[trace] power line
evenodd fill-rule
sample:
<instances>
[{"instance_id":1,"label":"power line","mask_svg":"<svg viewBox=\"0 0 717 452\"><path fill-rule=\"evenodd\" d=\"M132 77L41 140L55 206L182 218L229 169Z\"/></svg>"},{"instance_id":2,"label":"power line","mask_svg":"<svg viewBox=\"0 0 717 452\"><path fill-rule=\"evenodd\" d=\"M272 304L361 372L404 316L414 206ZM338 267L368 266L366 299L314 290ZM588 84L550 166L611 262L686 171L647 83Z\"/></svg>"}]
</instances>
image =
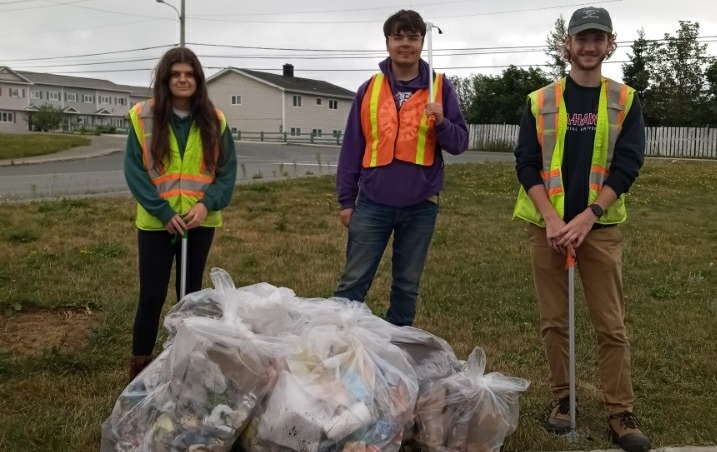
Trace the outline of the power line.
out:
<instances>
[{"instance_id":1,"label":"power line","mask_svg":"<svg viewBox=\"0 0 717 452\"><path fill-rule=\"evenodd\" d=\"M3 60L6 62L20 62L37 61L52 60L72 58L79 58L93 56L100 56L113 54L134 52L141 51L157 49L169 47L173 47L175 45L158 45L148 47L125 50L111 51L84 54L65 56L51 57L33 58L19 59L15 59Z\"/></svg>"}]
</instances>

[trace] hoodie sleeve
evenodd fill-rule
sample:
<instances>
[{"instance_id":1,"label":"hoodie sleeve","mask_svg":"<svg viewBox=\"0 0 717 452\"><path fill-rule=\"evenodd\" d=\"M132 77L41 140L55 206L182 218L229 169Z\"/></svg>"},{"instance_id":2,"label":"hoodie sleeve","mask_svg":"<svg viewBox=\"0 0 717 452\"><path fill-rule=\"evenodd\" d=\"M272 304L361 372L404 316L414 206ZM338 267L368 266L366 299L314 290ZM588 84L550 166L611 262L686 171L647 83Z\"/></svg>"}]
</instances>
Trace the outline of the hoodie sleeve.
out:
<instances>
[{"instance_id":1,"label":"hoodie sleeve","mask_svg":"<svg viewBox=\"0 0 717 452\"><path fill-rule=\"evenodd\" d=\"M361 175L363 154L366 144L361 125L361 106L369 81L365 81L359 88L352 104L347 121L337 167L337 191L338 201L341 209L354 208L359 189L359 180Z\"/></svg>"},{"instance_id":2,"label":"hoodie sleeve","mask_svg":"<svg viewBox=\"0 0 717 452\"><path fill-rule=\"evenodd\" d=\"M168 202L160 196L152 182L143 161L143 155L139 140L132 126L129 129L125 153L124 166L124 173L127 184L132 194L139 204L153 216L159 219L161 223L166 225L175 214L174 210L170 206Z\"/></svg>"},{"instance_id":3,"label":"hoodie sleeve","mask_svg":"<svg viewBox=\"0 0 717 452\"><path fill-rule=\"evenodd\" d=\"M531 101L528 99L522 116L519 129L518 142L514 154L516 163L515 166L518 180L526 191L536 185L543 184L542 178L540 174L542 167L542 152L540 144L537 137L537 130L535 120L531 112Z\"/></svg>"},{"instance_id":4,"label":"hoodie sleeve","mask_svg":"<svg viewBox=\"0 0 717 452\"><path fill-rule=\"evenodd\" d=\"M444 76L442 90L444 121L435 127L438 144L442 149L451 154L456 155L463 153L468 147L468 128L463 117L456 91L448 78Z\"/></svg>"},{"instance_id":5,"label":"hoodie sleeve","mask_svg":"<svg viewBox=\"0 0 717 452\"><path fill-rule=\"evenodd\" d=\"M221 151L218 159L214 182L208 187L201 202L206 206L208 211L213 211L222 210L230 204L236 183L237 163L236 151L232 134L229 126L227 125L221 137Z\"/></svg>"},{"instance_id":6,"label":"hoodie sleeve","mask_svg":"<svg viewBox=\"0 0 717 452\"><path fill-rule=\"evenodd\" d=\"M636 93L632 105L626 116L620 133L616 141L613 157L609 170L609 174L604 183L615 191L618 196L628 191L638 176L644 161L645 137L645 129L644 120L639 99Z\"/></svg>"}]
</instances>

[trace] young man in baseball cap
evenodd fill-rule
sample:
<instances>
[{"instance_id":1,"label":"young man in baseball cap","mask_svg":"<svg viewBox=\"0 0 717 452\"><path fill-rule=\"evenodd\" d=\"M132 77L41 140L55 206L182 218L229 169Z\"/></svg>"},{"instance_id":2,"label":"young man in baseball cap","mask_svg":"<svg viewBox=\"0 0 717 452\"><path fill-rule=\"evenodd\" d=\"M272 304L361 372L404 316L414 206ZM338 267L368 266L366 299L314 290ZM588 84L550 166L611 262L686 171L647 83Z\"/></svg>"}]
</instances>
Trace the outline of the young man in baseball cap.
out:
<instances>
[{"instance_id":1,"label":"young man in baseball cap","mask_svg":"<svg viewBox=\"0 0 717 452\"><path fill-rule=\"evenodd\" d=\"M602 62L610 57L616 48L611 18L604 8L588 7L576 10L569 22L563 53L571 68L568 76L530 94L521 122L518 144L515 151L517 177L522 185L513 215L527 222L534 282L541 323L541 334L549 368L549 381L554 397L545 427L558 435L570 431L568 308L568 280L565 269L567 255L575 257L598 346L598 364L604 399L609 414L607 420L612 440L628 452L642 452L651 449L650 441L640 430L633 409L635 398L632 385L630 349L625 324L625 307L622 283L622 237L618 225L626 220L624 196L638 176L644 160L645 130L639 99L633 88L601 76Z\"/></svg>"}]
</instances>

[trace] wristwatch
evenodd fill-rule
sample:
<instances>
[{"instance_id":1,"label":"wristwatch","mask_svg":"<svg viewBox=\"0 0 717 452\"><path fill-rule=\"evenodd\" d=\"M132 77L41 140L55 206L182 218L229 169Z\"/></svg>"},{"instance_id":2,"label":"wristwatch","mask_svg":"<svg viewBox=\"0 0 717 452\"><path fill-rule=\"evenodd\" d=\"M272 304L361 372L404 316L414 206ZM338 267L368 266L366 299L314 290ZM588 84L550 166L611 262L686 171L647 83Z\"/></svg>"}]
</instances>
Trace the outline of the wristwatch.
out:
<instances>
[{"instance_id":1,"label":"wristwatch","mask_svg":"<svg viewBox=\"0 0 717 452\"><path fill-rule=\"evenodd\" d=\"M604 213L604 212L603 208L598 204L594 203L590 205L589 204L589 208L596 217L596 218L600 218Z\"/></svg>"}]
</instances>

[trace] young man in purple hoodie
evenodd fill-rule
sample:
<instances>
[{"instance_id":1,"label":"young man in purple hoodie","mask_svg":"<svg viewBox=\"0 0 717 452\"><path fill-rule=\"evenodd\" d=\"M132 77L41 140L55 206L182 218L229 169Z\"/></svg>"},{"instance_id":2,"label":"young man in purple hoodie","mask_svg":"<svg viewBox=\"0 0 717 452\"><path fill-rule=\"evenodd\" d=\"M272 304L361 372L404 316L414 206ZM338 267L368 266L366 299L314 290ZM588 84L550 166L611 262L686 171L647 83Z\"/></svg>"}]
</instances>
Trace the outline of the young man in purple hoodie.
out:
<instances>
[{"instance_id":1,"label":"young man in purple hoodie","mask_svg":"<svg viewBox=\"0 0 717 452\"><path fill-rule=\"evenodd\" d=\"M392 281L390 303L386 319L397 326L413 325L419 283L437 218L439 193L443 186L444 174L442 149L454 155L464 152L468 145L468 130L461 112L455 89L442 74L435 74L433 86L434 99L429 99L429 65L420 58L427 26L417 11L400 10L386 20L383 27L389 57L379 64L380 72L360 86L349 114L337 170L337 187L341 222L348 230L346 267L334 296L363 302L389 240L393 236Z\"/></svg>"}]
</instances>

